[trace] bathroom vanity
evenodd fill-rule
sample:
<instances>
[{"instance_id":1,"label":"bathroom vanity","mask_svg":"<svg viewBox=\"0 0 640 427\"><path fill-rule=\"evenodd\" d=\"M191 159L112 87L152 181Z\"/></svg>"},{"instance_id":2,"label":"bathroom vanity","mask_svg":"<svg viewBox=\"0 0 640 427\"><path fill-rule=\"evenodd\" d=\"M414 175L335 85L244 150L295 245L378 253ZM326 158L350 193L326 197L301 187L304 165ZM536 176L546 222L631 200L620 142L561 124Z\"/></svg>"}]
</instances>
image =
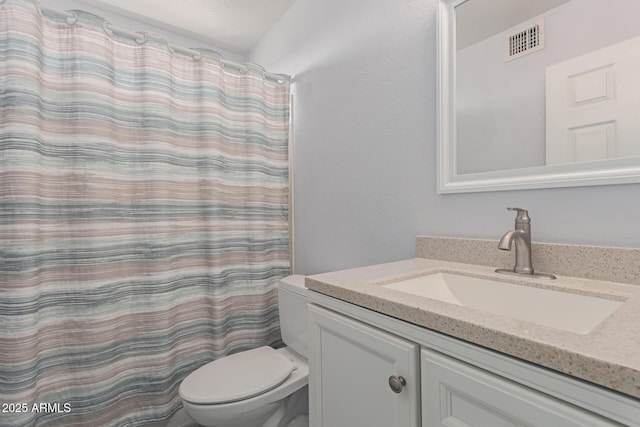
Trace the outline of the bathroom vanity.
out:
<instances>
[{"instance_id":1,"label":"bathroom vanity","mask_svg":"<svg viewBox=\"0 0 640 427\"><path fill-rule=\"evenodd\" d=\"M500 277L492 267L439 260L418 258L410 260L306 277L306 286L312 290L309 300L310 338L310 421L316 427L378 426L382 427L485 426L529 425L542 426L640 426L640 314L640 286L561 276L552 283L539 280ZM420 295L420 279L440 280L452 275L470 278L473 287L481 281L523 289L541 291L539 299L523 294L520 311L515 300L504 299L515 315L499 311L501 306L472 307L469 302L480 299L476 296L465 300L466 287L451 287L449 295ZM593 316L569 312L563 317L578 320L555 324L553 302L549 304L550 316L535 318L535 313L545 313L545 299L553 300L554 292L568 297L567 312L586 303L572 297L588 297L595 306L589 308ZM503 301L499 294L491 295L491 285L481 292L489 295L488 300ZM609 306L598 318L599 302ZM540 305L527 315L526 306ZM427 287L448 285L429 283Z\"/></svg>"}]
</instances>

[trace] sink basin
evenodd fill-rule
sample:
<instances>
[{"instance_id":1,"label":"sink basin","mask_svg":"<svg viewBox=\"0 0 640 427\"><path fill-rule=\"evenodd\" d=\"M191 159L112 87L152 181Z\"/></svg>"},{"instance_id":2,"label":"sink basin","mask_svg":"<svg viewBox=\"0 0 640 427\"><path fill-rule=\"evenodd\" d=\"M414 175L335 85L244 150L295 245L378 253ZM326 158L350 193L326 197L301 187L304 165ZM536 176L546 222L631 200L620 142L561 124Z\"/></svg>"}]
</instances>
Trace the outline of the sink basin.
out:
<instances>
[{"instance_id":1,"label":"sink basin","mask_svg":"<svg viewBox=\"0 0 640 427\"><path fill-rule=\"evenodd\" d=\"M480 310L545 326L581 334L587 334L622 305L624 301L619 301L503 282L450 273L436 273L399 281L384 285L382 287L413 295Z\"/></svg>"}]
</instances>

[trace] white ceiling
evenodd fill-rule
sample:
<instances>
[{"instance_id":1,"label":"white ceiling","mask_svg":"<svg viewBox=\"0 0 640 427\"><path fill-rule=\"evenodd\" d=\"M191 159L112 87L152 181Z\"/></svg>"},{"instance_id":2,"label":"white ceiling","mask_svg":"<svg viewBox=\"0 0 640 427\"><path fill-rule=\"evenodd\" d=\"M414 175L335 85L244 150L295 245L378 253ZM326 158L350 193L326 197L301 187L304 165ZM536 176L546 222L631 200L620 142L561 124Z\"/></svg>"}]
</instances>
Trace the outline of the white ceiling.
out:
<instances>
[{"instance_id":1,"label":"white ceiling","mask_svg":"<svg viewBox=\"0 0 640 427\"><path fill-rule=\"evenodd\" d=\"M570 0L469 0L456 8L456 43L458 50L492 36L526 21Z\"/></svg>"},{"instance_id":2,"label":"white ceiling","mask_svg":"<svg viewBox=\"0 0 640 427\"><path fill-rule=\"evenodd\" d=\"M296 0L178 0L168 1L146 0L79 0L83 3L156 26L192 38L204 41L221 48L240 54L244 56L262 37L291 5Z\"/></svg>"}]
</instances>

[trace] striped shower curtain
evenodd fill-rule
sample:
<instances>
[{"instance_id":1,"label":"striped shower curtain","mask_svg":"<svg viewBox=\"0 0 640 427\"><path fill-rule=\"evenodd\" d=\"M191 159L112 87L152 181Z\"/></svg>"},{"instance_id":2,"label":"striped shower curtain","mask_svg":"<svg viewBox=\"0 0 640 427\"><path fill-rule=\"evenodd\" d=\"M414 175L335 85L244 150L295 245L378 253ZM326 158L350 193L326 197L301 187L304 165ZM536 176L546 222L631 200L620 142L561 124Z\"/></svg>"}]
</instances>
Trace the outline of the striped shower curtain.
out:
<instances>
[{"instance_id":1,"label":"striped shower curtain","mask_svg":"<svg viewBox=\"0 0 640 427\"><path fill-rule=\"evenodd\" d=\"M198 366L234 351L279 342L276 284L289 270L288 243L288 147L289 83L265 80L257 66L250 66L242 73L225 69L214 52L202 50L200 59L177 53L165 40L149 34L141 41L105 31L103 19L77 10L71 19L40 11L36 0L0 0L0 405L0 426L46 425L79 426L141 425L166 420L181 407L177 391L180 381Z\"/></svg>"}]
</instances>

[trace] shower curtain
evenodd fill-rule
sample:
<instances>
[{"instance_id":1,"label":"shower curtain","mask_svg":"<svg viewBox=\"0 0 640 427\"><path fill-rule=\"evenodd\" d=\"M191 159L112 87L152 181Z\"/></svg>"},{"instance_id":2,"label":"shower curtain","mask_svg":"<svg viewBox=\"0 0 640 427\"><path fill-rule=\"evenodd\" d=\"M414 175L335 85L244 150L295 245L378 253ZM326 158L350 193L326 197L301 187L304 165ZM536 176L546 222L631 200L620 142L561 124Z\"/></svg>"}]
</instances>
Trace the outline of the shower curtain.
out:
<instances>
[{"instance_id":1,"label":"shower curtain","mask_svg":"<svg viewBox=\"0 0 640 427\"><path fill-rule=\"evenodd\" d=\"M236 351L279 342L276 284L289 270L288 237L288 150L289 78L279 82L265 79L260 67L250 65L239 73L224 67L215 51L200 50L196 58L179 53L165 40L150 34L134 38L113 33L101 18L77 10L68 18L40 10L36 0L0 0L0 405L0 426L42 425L91 426L139 425L166 420L179 409L178 384L187 374L207 362Z\"/></svg>"}]
</instances>

